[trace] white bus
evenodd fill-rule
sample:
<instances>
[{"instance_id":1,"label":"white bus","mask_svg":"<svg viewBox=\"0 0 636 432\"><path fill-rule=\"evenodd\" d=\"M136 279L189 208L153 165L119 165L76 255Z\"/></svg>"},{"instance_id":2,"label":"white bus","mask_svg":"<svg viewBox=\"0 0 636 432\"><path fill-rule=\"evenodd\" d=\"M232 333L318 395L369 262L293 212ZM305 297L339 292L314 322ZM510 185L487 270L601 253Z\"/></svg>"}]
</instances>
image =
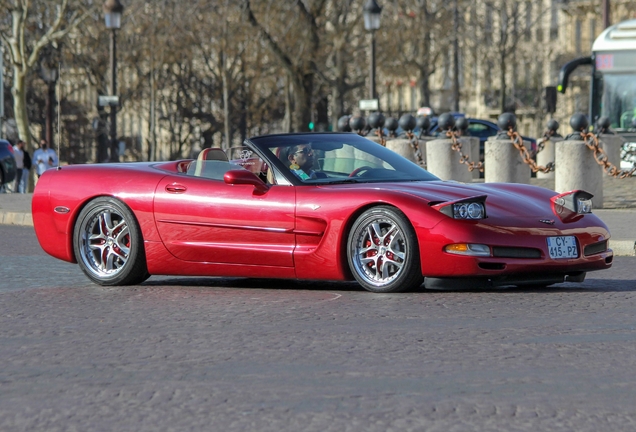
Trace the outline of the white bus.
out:
<instances>
[{"instance_id":1,"label":"white bus","mask_svg":"<svg viewBox=\"0 0 636 432\"><path fill-rule=\"evenodd\" d=\"M626 149L629 153L632 147L636 147L636 100L636 19L631 19L611 26L604 30L592 45L592 56L575 59L563 66L560 72L557 90L562 93L566 91L569 75L580 65L592 65L590 92L589 119L591 123L596 122L600 116L609 118L612 130L624 136L627 143Z\"/></svg>"}]
</instances>

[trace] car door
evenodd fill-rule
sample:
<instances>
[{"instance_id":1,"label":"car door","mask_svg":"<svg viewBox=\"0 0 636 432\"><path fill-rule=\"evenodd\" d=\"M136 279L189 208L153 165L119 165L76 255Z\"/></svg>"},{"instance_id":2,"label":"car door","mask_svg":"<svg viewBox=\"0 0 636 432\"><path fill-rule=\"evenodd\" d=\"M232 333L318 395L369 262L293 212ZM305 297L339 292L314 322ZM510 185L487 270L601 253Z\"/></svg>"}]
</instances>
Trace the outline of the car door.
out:
<instances>
[{"instance_id":1,"label":"car door","mask_svg":"<svg viewBox=\"0 0 636 432\"><path fill-rule=\"evenodd\" d=\"M159 234L166 247L175 257L187 261L293 267L295 202L295 189L291 186L272 186L264 193L258 193L252 185L230 185L221 180L184 175L168 175L157 186L154 204L154 213Z\"/></svg>"}]
</instances>

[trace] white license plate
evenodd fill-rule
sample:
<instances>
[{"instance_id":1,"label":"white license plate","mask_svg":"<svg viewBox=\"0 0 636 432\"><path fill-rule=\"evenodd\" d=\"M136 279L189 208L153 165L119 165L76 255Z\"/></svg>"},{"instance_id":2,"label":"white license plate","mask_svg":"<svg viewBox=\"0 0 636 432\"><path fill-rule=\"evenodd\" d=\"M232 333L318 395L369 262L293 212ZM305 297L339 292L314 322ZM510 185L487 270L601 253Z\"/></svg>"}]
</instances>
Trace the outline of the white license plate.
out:
<instances>
[{"instance_id":1,"label":"white license plate","mask_svg":"<svg viewBox=\"0 0 636 432\"><path fill-rule=\"evenodd\" d=\"M556 237L548 237L547 242L550 258L555 259L559 259L578 258L578 250L575 236L558 236Z\"/></svg>"}]
</instances>

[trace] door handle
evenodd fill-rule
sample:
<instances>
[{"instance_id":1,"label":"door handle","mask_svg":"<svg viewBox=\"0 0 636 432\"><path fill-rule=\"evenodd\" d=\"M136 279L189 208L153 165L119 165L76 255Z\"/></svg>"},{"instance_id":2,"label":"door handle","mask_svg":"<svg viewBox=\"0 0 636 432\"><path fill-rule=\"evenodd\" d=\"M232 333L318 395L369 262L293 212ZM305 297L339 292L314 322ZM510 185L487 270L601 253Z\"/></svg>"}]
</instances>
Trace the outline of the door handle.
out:
<instances>
[{"instance_id":1,"label":"door handle","mask_svg":"<svg viewBox=\"0 0 636 432\"><path fill-rule=\"evenodd\" d=\"M170 193L182 193L186 191L187 187L177 184L170 184L165 187L165 190Z\"/></svg>"}]
</instances>

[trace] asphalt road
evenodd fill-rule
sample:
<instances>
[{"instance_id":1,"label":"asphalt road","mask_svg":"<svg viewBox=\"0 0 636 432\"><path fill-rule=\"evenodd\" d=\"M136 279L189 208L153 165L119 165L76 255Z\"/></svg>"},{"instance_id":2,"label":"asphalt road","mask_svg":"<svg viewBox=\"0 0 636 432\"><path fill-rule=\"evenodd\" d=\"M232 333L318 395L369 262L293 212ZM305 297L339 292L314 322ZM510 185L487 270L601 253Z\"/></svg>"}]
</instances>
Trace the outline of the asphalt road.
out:
<instances>
[{"instance_id":1,"label":"asphalt road","mask_svg":"<svg viewBox=\"0 0 636 432\"><path fill-rule=\"evenodd\" d=\"M636 429L636 294L635 257L619 257L609 271L590 274L583 284L563 284L546 290L431 291L386 295L368 293L351 284L236 279L151 277L144 285L125 288L104 288L91 284L76 266L55 260L42 252L30 227L0 226L0 431L214 431L417 431L554 431L631 431Z\"/></svg>"}]
</instances>

